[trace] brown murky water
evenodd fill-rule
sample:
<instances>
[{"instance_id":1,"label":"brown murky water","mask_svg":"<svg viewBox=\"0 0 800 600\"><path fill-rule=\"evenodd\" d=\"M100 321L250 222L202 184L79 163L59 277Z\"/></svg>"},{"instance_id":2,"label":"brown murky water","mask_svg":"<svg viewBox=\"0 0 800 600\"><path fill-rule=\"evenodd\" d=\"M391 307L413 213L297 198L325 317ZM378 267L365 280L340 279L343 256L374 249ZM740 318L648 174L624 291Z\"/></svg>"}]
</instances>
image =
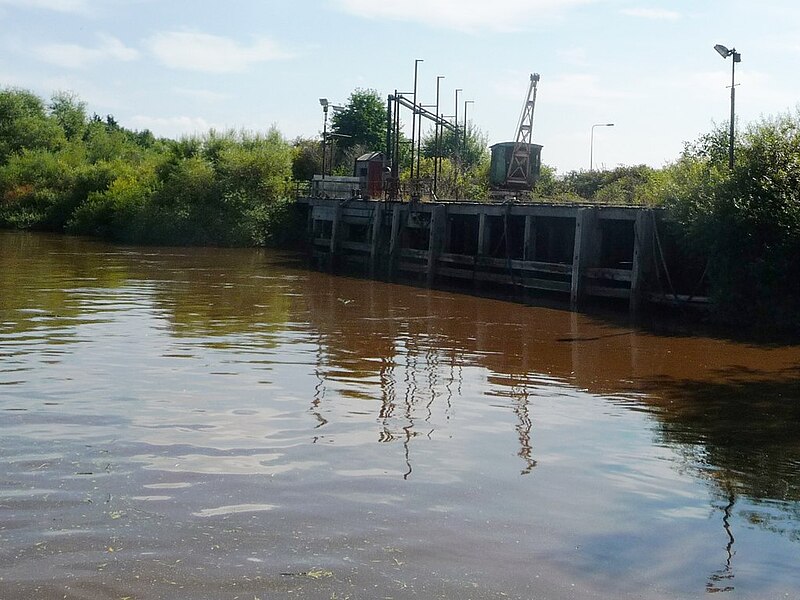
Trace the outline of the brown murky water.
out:
<instances>
[{"instance_id":1,"label":"brown murky water","mask_svg":"<svg viewBox=\"0 0 800 600\"><path fill-rule=\"evenodd\" d=\"M729 598L800 598L800 347L751 345L687 334L658 335L567 312L309 272L290 256L251 250L122 248L68 238L0 232L0 599L453 598L697 598L715 591Z\"/></svg>"}]
</instances>

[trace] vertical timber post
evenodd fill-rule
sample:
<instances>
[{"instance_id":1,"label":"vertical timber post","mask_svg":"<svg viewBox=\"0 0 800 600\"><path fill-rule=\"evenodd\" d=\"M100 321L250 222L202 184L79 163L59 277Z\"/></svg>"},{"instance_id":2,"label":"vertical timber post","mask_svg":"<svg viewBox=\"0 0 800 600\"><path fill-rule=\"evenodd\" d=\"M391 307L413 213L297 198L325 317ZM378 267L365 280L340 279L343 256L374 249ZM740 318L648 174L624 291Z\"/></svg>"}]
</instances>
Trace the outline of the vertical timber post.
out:
<instances>
[{"instance_id":1,"label":"vertical timber post","mask_svg":"<svg viewBox=\"0 0 800 600\"><path fill-rule=\"evenodd\" d=\"M478 244L478 248L477 252L479 257L488 255L490 240L490 236L488 215L484 212L481 212L479 216Z\"/></svg>"},{"instance_id":2,"label":"vertical timber post","mask_svg":"<svg viewBox=\"0 0 800 600\"><path fill-rule=\"evenodd\" d=\"M577 309L585 293L586 282L584 274L586 270L592 266L599 251L600 233L597 224L597 208L580 208L577 213L576 219L570 300L571 309Z\"/></svg>"},{"instance_id":3,"label":"vertical timber post","mask_svg":"<svg viewBox=\"0 0 800 600\"><path fill-rule=\"evenodd\" d=\"M634 243L632 265L630 299L629 309L632 314L638 313L641 306L647 273L652 262L652 244L654 221L654 214L652 210L646 209L638 212L634 225Z\"/></svg>"},{"instance_id":4,"label":"vertical timber post","mask_svg":"<svg viewBox=\"0 0 800 600\"><path fill-rule=\"evenodd\" d=\"M391 228L389 254L388 274L389 280L393 280L397 265L400 244L402 212L403 208L400 203L395 203L393 210Z\"/></svg>"},{"instance_id":5,"label":"vertical timber post","mask_svg":"<svg viewBox=\"0 0 800 600\"><path fill-rule=\"evenodd\" d=\"M432 207L429 235L429 241L427 271L427 286L432 287L435 281L438 260L443 248L444 237L446 222L446 206L439 204Z\"/></svg>"},{"instance_id":6,"label":"vertical timber post","mask_svg":"<svg viewBox=\"0 0 800 600\"><path fill-rule=\"evenodd\" d=\"M370 277L374 279L377 275L379 254L380 248L382 230L384 206L383 202L378 201L375 205L372 224L372 234L370 252Z\"/></svg>"},{"instance_id":7,"label":"vertical timber post","mask_svg":"<svg viewBox=\"0 0 800 600\"><path fill-rule=\"evenodd\" d=\"M535 260L536 238L536 226L535 217L529 214L525 216L524 235L523 260L527 261L531 261Z\"/></svg>"},{"instance_id":8,"label":"vertical timber post","mask_svg":"<svg viewBox=\"0 0 800 600\"><path fill-rule=\"evenodd\" d=\"M342 226L342 205L338 202L336 202L334 208L329 249L329 261L328 266L331 271L335 269L339 251Z\"/></svg>"}]
</instances>

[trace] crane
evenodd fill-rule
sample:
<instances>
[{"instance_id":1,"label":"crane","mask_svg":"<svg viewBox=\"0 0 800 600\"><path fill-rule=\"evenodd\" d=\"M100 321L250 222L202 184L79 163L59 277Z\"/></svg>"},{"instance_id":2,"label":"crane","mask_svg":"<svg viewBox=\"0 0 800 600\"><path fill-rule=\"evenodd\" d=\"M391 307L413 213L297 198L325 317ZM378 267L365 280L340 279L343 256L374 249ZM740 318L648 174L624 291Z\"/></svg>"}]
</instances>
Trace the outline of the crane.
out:
<instances>
[{"instance_id":1,"label":"crane","mask_svg":"<svg viewBox=\"0 0 800 600\"><path fill-rule=\"evenodd\" d=\"M518 125L516 138L506 176L506 183L507 187L530 188L531 160L531 152L530 148L532 141L533 119L538 83L541 76L537 73L532 73L530 77L530 83Z\"/></svg>"}]
</instances>

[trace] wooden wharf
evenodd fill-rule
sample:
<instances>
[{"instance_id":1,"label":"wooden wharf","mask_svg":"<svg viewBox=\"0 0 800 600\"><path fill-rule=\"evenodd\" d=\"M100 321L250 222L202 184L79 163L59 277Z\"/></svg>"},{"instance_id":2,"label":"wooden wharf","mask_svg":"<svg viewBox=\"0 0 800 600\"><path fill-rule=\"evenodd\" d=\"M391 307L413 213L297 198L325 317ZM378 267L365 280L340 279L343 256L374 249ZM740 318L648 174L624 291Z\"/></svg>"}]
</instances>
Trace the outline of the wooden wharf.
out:
<instances>
[{"instance_id":1,"label":"wooden wharf","mask_svg":"<svg viewBox=\"0 0 800 600\"><path fill-rule=\"evenodd\" d=\"M453 202L407 202L346 198L300 197L297 203L307 210L307 224L313 262L318 268L354 271L388 281L411 281L431 287L448 283L469 287L516 292L550 292L567 299L574 310L592 299L614 298L636 314L646 302L703 305L708 298L660 289L660 268L667 269L659 244L655 244L658 224L665 216L663 210L643 207L511 202L501 203Z\"/></svg>"}]
</instances>

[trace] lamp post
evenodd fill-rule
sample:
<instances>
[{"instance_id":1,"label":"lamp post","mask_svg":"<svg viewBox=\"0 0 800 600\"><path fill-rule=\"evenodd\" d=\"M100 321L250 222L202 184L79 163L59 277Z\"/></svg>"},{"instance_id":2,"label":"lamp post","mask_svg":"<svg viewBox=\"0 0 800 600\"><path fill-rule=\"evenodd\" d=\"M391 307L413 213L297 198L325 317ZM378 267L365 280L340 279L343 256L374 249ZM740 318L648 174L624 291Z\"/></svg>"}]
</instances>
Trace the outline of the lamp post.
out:
<instances>
[{"instance_id":1,"label":"lamp post","mask_svg":"<svg viewBox=\"0 0 800 600\"><path fill-rule=\"evenodd\" d=\"M415 59L414 70L413 104L412 117L411 153L410 177L413 181L414 175L414 147L416 132L417 110L417 92L418 70L418 65L420 62L424 62L424 59Z\"/></svg>"},{"instance_id":2,"label":"lamp post","mask_svg":"<svg viewBox=\"0 0 800 600\"><path fill-rule=\"evenodd\" d=\"M462 149L466 152L467 136L468 127L467 114L467 108L468 104L474 104L474 100L465 100L464 103L464 127Z\"/></svg>"},{"instance_id":3,"label":"lamp post","mask_svg":"<svg viewBox=\"0 0 800 600\"><path fill-rule=\"evenodd\" d=\"M590 166L589 171L593 171L593 147L594 131L595 127L612 127L616 124L612 123L599 123L597 124L593 124L591 128L590 145Z\"/></svg>"},{"instance_id":4,"label":"lamp post","mask_svg":"<svg viewBox=\"0 0 800 600\"><path fill-rule=\"evenodd\" d=\"M322 180L326 179L325 178L326 168L326 151L327 129L327 122L329 103L328 99L324 98L320 98L319 101L323 109L324 115L324 123L322 139Z\"/></svg>"},{"instance_id":5,"label":"lamp post","mask_svg":"<svg viewBox=\"0 0 800 600\"><path fill-rule=\"evenodd\" d=\"M446 77L442 76L437 76L436 81L436 101L435 114L437 117L435 124L434 149L434 168L433 191L434 198L436 197L438 180L440 129L440 125L438 119L439 114L440 92L440 81Z\"/></svg>"},{"instance_id":6,"label":"lamp post","mask_svg":"<svg viewBox=\"0 0 800 600\"><path fill-rule=\"evenodd\" d=\"M729 153L729 168L733 170L734 162L734 150L735 128L735 67L736 63L741 62L741 54L736 51L735 48L729 49L722 44L717 44L713 47L720 55L724 59L732 55L731 88L730 113Z\"/></svg>"}]
</instances>

